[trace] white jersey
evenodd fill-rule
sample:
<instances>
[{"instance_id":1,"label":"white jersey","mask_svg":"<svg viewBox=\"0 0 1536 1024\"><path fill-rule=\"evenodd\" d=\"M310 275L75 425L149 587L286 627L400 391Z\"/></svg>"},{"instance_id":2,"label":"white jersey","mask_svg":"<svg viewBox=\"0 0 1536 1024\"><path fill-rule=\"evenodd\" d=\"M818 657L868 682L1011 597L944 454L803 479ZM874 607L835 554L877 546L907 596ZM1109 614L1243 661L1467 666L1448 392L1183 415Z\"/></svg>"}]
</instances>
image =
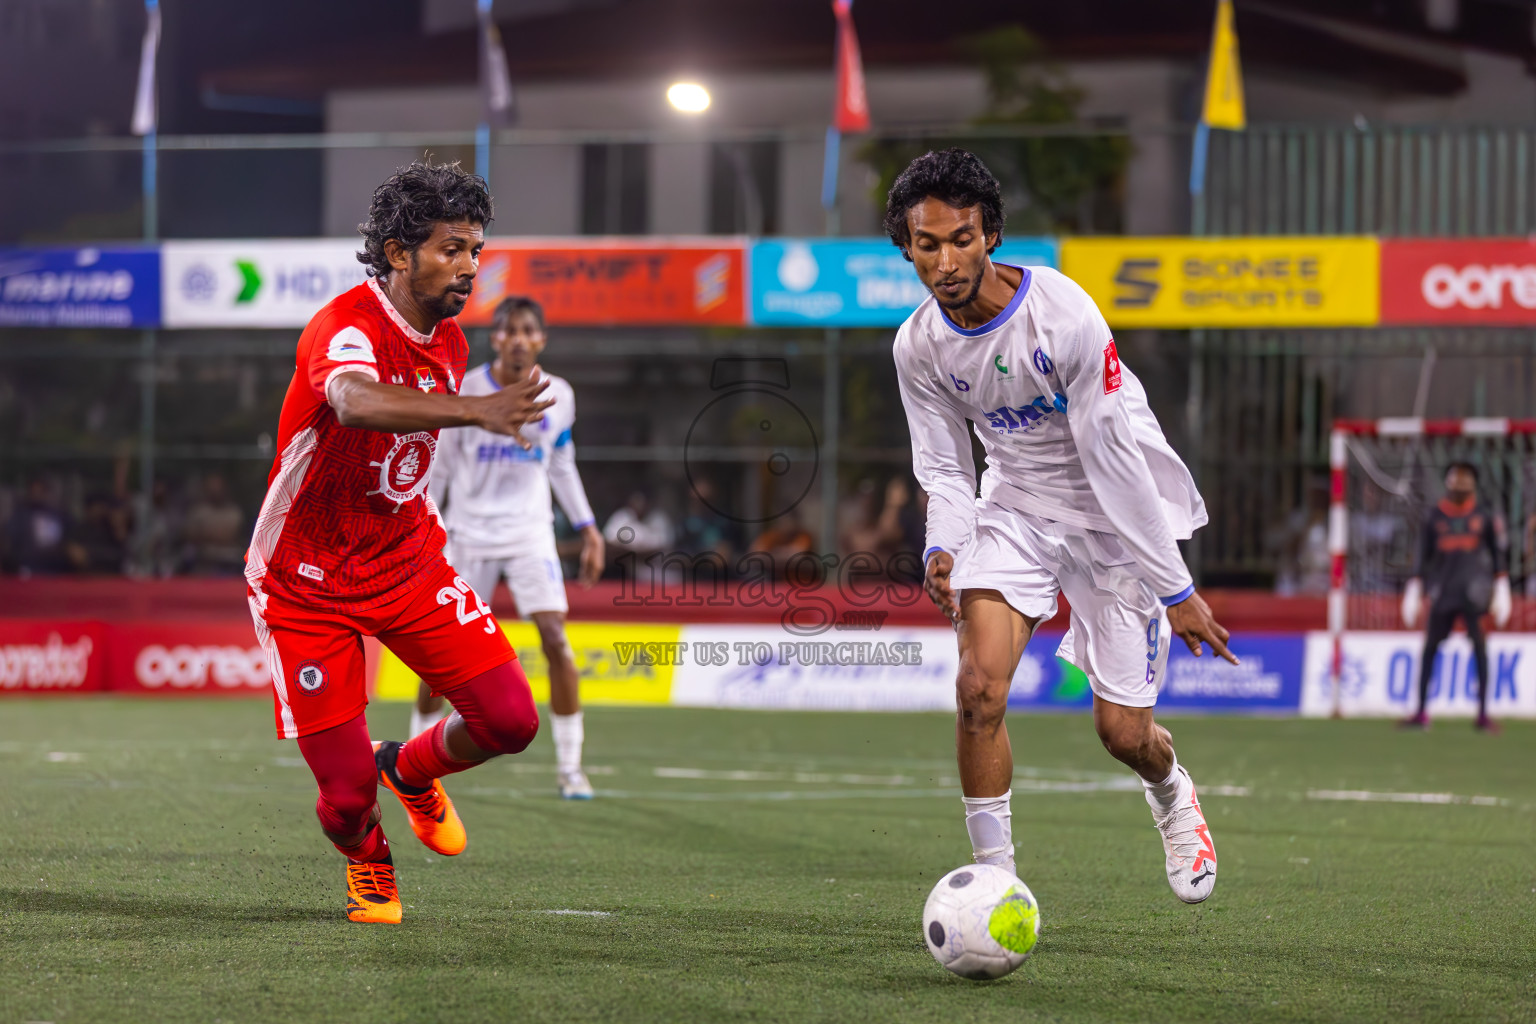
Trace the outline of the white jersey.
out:
<instances>
[{"instance_id":1,"label":"white jersey","mask_svg":"<svg viewBox=\"0 0 1536 1024\"><path fill-rule=\"evenodd\" d=\"M1023 268L1023 280L1009 305L991 321L971 331L954 326L931 296L901 326L893 346L901 395L910 426L916 479L929 495L925 559L935 548L957 554L972 535L978 504L967 419L971 421L987 455L980 499L1077 527L1118 535L1140 567L1144 579L1167 604L1187 596L1193 585L1176 543L1207 522L1204 504L1187 469L1165 440L1138 379L1121 363L1110 330L1089 295L1055 269Z\"/></svg>"},{"instance_id":2,"label":"white jersey","mask_svg":"<svg viewBox=\"0 0 1536 1024\"><path fill-rule=\"evenodd\" d=\"M572 432L575 416L574 392L566 380L544 373L550 384L543 397L555 400L540 421L523 426L521 436L532 443L529 449L522 448L513 438L476 427L447 428L441 431L429 491L440 509L446 506L445 527L454 550L478 559L501 558L553 547L552 489L573 526L579 529L591 524L594 518L576 468ZM486 364L469 371L463 382L460 395L488 395L500 390Z\"/></svg>"}]
</instances>

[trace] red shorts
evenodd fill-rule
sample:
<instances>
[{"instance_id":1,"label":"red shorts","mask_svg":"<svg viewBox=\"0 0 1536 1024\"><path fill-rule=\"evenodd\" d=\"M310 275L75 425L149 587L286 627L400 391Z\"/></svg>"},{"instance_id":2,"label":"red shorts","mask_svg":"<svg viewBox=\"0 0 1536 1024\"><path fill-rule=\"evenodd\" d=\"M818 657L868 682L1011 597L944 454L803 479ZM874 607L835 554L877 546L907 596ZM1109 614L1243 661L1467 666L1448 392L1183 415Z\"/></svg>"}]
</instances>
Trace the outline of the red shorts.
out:
<instances>
[{"instance_id":1,"label":"red shorts","mask_svg":"<svg viewBox=\"0 0 1536 1024\"><path fill-rule=\"evenodd\" d=\"M353 614L319 610L288 602L274 595L248 593L258 639L265 651L273 683L277 732L280 739L308 736L351 720L363 712L367 704L363 635L375 636L438 692L449 690L517 657L487 606L445 561L426 581L381 606Z\"/></svg>"}]
</instances>

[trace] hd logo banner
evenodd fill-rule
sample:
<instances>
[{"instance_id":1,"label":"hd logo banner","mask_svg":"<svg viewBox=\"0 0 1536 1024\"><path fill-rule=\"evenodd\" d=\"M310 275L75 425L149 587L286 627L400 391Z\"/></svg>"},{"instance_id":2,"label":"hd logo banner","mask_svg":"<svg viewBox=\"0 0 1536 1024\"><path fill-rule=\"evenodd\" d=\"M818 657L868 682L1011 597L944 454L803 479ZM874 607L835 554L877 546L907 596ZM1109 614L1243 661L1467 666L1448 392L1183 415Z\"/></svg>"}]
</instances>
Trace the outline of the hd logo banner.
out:
<instances>
[{"instance_id":1,"label":"hd logo banner","mask_svg":"<svg viewBox=\"0 0 1536 1024\"><path fill-rule=\"evenodd\" d=\"M1112 327L1249 327L1370 325L1378 322L1380 285L1379 242L1372 237L1272 237L1214 238L1068 238L1061 242L1061 269L1091 295Z\"/></svg>"}]
</instances>

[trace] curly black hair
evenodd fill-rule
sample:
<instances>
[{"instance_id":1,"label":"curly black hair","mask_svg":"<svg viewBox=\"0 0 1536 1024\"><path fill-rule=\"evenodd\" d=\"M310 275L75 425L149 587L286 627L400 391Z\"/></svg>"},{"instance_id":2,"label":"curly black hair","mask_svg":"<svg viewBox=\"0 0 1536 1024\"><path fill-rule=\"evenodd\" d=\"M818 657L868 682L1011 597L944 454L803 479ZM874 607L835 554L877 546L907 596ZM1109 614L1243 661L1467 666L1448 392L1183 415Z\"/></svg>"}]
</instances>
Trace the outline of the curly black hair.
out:
<instances>
[{"instance_id":1,"label":"curly black hair","mask_svg":"<svg viewBox=\"0 0 1536 1024\"><path fill-rule=\"evenodd\" d=\"M926 198L936 198L955 208L981 206L983 231L997 237L988 252L993 252L1001 241L1005 218L1000 184L976 154L957 147L937 152L931 151L913 160L895 180L889 192L883 226L892 241L910 262L911 236L906 214Z\"/></svg>"},{"instance_id":2,"label":"curly black hair","mask_svg":"<svg viewBox=\"0 0 1536 1024\"><path fill-rule=\"evenodd\" d=\"M480 177L463 170L458 162L437 164L427 161L415 161L389 177L373 192L367 220L358 227L364 238L364 249L355 255L367 267L369 276L386 276L391 269L385 254L385 241L393 238L412 251L430 237L437 223L467 220L487 227L492 220L493 206L486 182Z\"/></svg>"}]
</instances>

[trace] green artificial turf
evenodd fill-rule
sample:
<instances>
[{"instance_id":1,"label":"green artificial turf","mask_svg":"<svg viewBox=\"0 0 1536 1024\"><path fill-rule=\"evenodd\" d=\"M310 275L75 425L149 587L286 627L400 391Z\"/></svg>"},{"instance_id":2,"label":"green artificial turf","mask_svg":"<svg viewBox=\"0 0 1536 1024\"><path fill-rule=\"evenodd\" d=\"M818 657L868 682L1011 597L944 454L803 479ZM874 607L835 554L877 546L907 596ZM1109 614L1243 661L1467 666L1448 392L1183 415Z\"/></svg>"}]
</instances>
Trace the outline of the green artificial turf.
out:
<instances>
[{"instance_id":1,"label":"green artificial turf","mask_svg":"<svg viewBox=\"0 0 1536 1024\"><path fill-rule=\"evenodd\" d=\"M1033 959L995 983L964 982L939 969L924 947L918 918L929 886L968 857L946 716L595 708L587 713L587 751L600 798L586 805L556 799L549 741L448 782L472 837L464 856L440 859L415 842L391 797L384 805L407 912L403 926L358 926L345 921L342 861L317 832L312 783L293 743L273 741L264 701L15 700L0 701L0 1021L860 1021L1353 1021L1533 1020L1536 998L1536 726L1516 722L1500 737L1476 736L1464 723L1439 723L1430 735L1400 734L1381 721L1171 720L1179 753L1201 787L1220 860L1216 894L1199 908L1178 904L1162 876L1162 851L1139 789L1101 750L1085 717L1014 717L1010 723L1017 766L1013 821L1020 871L1041 902L1045 929ZM1436 803L1362 800L1358 792L1494 798ZM406 709L375 705L375 734L399 736Z\"/></svg>"}]
</instances>

